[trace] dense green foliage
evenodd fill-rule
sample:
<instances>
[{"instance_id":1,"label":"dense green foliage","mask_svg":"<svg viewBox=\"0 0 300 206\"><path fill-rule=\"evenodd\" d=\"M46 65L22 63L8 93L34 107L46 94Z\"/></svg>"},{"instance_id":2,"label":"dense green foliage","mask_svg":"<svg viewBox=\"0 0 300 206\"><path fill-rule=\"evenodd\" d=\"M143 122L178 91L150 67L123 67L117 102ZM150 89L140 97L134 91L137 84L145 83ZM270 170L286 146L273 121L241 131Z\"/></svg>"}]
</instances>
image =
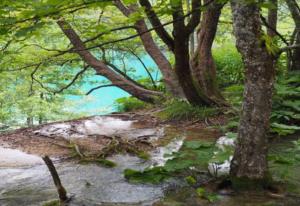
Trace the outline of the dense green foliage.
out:
<instances>
[{"instance_id":1,"label":"dense green foliage","mask_svg":"<svg viewBox=\"0 0 300 206\"><path fill-rule=\"evenodd\" d=\"M279 76L276 82L274 90L272 111L271 118L271 132L275 133L282 136L295 133L295 132L300 130L299 123L300 101L299 103L300 94L299 96L300 86L299 84L300 80L300 76L298 72L291 72ZM234 85L226 88L224 93L233 106L231 112L235 114L240 112L241 108L242 101L243 85ZM237 128L239 119L238 116L233 116L228 124L222 129L229 130Z\"/></svg>"},{"instance_id":2,"label":"dense green foliage","mask_svg":"<svg viewBox=\"0 0 300 206\"><path fill-rule=\"evenodd\" d=\"M217 79L220 86L223 87L228 86L234 84L239 84L243 83L244 76L243 73L244 72L243 67L243 63L240 55L237 50L233 44L222 44L222 45L215 48L213 48L213 55L217 70Z\"/></svg>"},{"instance_id":3,"label":"dense green foliage","mask_svg":"<svg viewBox=\"0 0 300 206\"><path fill-rule=\"evenodd\" d=\"M285 76L279 77L279 78L275 87L275 94L273 100L273 109L271 117L272 122L271 127L272 131L277 133L281 135L293 134L295 131L300 130L300 74L297 72L292 72Z\"/></svg>"}]
</instances>

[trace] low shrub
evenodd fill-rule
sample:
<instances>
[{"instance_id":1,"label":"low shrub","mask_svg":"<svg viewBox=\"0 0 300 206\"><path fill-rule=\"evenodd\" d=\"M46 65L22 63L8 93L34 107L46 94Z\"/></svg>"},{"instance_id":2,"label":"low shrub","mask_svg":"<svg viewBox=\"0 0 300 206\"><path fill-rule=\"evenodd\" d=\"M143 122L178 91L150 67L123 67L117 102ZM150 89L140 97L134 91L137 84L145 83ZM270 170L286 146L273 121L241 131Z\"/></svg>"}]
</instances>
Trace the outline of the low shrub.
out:
<instances>
[{"instance_id":1,"label":"low shrub","mask_svg":"<svg viewBox=\"0 0 300 206\"><path fill-rule=\"evenodd\" d=\"M142 101L137 99L138 98L130 97L124 97L116 100L116 108L118 112L127 112L134 111L146 108L146 107L150 106L150 105Z\"/></svg>"},{"instance_id":2,"label":"low shrub","mask_svg":"<svg viewBox=\"0 0 300 206\"><path fill-rule=\"evenodd\" d=\"M177 100L172 100L168 102L167 101L165 109L158 114L159 117L165 120L175 120L177 121L184 120L203 119L210 116L213 116L219 113L220 111L219 109L211 107L204 107L194 106L188 103L188 102Z\"/></svg>"}]
</instances>

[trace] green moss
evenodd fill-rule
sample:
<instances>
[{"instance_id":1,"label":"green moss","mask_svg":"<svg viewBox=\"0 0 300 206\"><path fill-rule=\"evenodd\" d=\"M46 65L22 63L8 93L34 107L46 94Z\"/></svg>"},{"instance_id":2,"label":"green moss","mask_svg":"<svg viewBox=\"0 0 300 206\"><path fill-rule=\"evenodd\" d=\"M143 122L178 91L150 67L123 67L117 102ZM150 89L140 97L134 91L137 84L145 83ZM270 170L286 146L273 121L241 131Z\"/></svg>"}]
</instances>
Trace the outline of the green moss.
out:
<instances>
[{"instance_id":1,"label":"green moss","mask_svg":"<svg viewBox=\"0 0 300 206\"><path fill-rule=\"evenodd\" d=\"M138 153L137 151L137 156L142 159L147 160L151 159L149 158L151 157L149 153L143 151L139 151Z\"/></svg>"},{"instance_id":2,"label":"green moss","mask_svg":"<svg viewBox=\"0 0 300 206\"><path fill-rule=\"evenodd\" d=\"M195 185L197 183L196 179L192 176L187 176L185 179L188 184L191 185Z\"/></svg>"},{"instance_id":3,"label":"green moss","mask_svg":"<svg viewBox=\"0 0 300 206\"><path fill-rule=\"evenodd\" d=\"M116 166L116 163L112 161L105 159L101 158L95 159L91 158L93 159L84 158L86 159L82 159L78 162L81 164L88 164L92 163L99 164L102 166L108 167L111 168Z\"/></svg>"},{"instance_id":4,"label":"green moss","mask_svg":"<svg viewBox=\"0 0 300 206\"><path fill-rule=\"evenodd\" d=\"M58 200L53 200L48 202L47 202L42 205L43 206L60 206L60 201Z\"/></svg>"},{"instance_id":5,"label":"green moss","mask_svg":"<svg viewBox=\"0 0 300 206\"><path fill-rule=\"evenodd\" d=\"M164 168L160 167L154 167L154 168L143 170L145 171L138 171L130 169L128 169L124 170L124 177L131 182L138 183L147 183L158 184L164 180L170 177L170 175Z\"/></svg>"},{"instance_id":6,"label":"green moss","mask_svg":"<svg viewBox=\"0 0 300 206\"><path fill-rule=\"evenodd\" d=\"M197 141L186 141L183 145L180 151L172 154L171 153L172 159L168 160L163 167L156 167L148 168L143 171L139 171L130 169L125 169L124 174L125 178L131 182L140 183L148 183L157 184L171 177L176 176L179 174L183 174L184 171L188 170L192 167L202 167L206 168L211 157L213 156L214 146L211 142ZM190 183L195 185L196 181L192 176L185 178Z\"/></svg>"}]
</instances>

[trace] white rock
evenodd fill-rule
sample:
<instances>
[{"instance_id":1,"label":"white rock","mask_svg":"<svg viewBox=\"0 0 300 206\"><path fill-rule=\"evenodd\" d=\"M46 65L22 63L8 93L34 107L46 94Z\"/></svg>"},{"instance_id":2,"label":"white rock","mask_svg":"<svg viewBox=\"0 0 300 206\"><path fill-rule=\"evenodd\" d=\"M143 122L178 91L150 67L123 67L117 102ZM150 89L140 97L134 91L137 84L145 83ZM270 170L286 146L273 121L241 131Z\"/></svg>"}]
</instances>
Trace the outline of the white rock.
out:
<instances>
[{"instance_id":1,"label":"white rock","mask_svg":"<svg viewBox=\"0 0 300 206\"><path fill-rule=\"evenodd\" d=\"M174 158L171 155L172 153L177 152L179 151L183 144L184 140L184 138L175 138L175 139L165 146L161 147L159 147L153 152L151 156L152 156L151 161L152 159L152 166L164 166L167 161Z\"/></svg>"},{"instance_id":2,"label":"white rock","mask_svg":"<svg viewBox=\"0 0 300 206\"><path fill-rule=\"evenodd\" d=\"M39 164L43 164L43 162L41 158L37 156L28 154L18 150L0 147L0 168L3 167L22 167L33 166Z\"/></svg>"},{"instance_id":3,"label":"white rock","mask_svg":"<svg viewBox=\"0 0 300 206\"><path fill-rule=\"evenodd\" d=\"M208 168L210 174L214 176L219 177L229 175L230 170L230 166L232 158L232 156L230 156L229 160L224 160L226 161L220 164L216 163L209 163Z\"/></svg>"},{"instance_id":4,"label":"white rock","mask_svg":"<svg viewBox=\"0 0 300 206\"><path fill-rule=\"evenodd\" d=\"M227 137L228 136L223 136L221 137L217 140L216 145L219 149L224 150L225 150L226 145L227 146L231 146L234 147L235 145L235 139Z\"/></svg>"}]
</instances>

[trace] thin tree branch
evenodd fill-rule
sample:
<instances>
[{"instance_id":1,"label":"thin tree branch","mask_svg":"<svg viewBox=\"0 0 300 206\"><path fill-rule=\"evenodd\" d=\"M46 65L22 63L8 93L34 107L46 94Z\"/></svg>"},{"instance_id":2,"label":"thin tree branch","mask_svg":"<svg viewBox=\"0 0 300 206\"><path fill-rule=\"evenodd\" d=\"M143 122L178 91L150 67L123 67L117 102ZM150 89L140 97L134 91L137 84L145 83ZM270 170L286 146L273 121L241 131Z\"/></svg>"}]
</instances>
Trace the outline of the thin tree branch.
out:
<instances>
[{"instance_id":1,"label":"thin tree branch","mask_svg":"<svg viewBox=\"0 0 300 206\"><path fill-rule=\"evenodd\" d=\"M145 9L146 14L148 18L152 25L155 29L154 29L157 34L162 40L169 48L172 52L174 49L174 41L170 34L165 30L163 25L155 12L152 7L151 3L147 0L139 0L139 2ZM195 12L194 10L193 12Z\"/></svg>"},{"instance_id":2,"label":"thin tree branch","mask_svg":"<svg viewBox=\"0 0 300 206\"><path fill-rule=\"evenodd\" d=\"M106 59L106 52L104 48L103 47L99 48L102 50L102 58L105 64L109 66L111 68L116 72L118 73L131 82L145 89L147 88L145 86L141 84L129 77L126 73L119 69L118 68L117 66L110 62Z\"/></svg>"},{"instance_id":3,"label":"thin tree branch","mask_svg":"<svg viewBox=\"0 0 300 206\"><path fill-rule=\"evenodd\" d=\"M274 32L286 45L289 45L288 41L282 36L284 35L282 35L275 29L271 27L268 23L268 22L264 16L260 15L260 17L262 21L263 24L268 28Z\"/></svg>"},{"instance_id":4,"label":"thin tree branch","mask_svg":"<svg viewBox=\"0 0 300 206\"><path fill-rule=\"evenodd\" d=\"M90 42L95 40L100 37L106 34L108 34L112 32L123 30L130 29L135 29L135 27L133 26L121 26L123 27L119 27L108 30L110 31L105 31L96 35L96 36L90 38L82 42L85 43Z\"/></svg>"},{"instance_id":5,"label":"thin tree branch","mask_svg":"<svg viewBox=\"0 0 300 206\"><path fill-rule=\"evenodd\" d=\"M86 72L89 67L87 64L82 70L77 73L70 83L69 83L65 86L58 90L53 93L56 94L57 94L62 92L67 89L74 84L79 77L85 72Z\"/></svg>"},{"instance_id":6,"label":"thin tree branch","mask_svg":"<svg viewBox=\"0 0 300 206\"><path fill-rule=\"evenodd\" d=\"M115 86L117 86L113 84L110 84L106 85L101 85L91 89L85 94L88 95L95 91L96 90L100 89L101 88L110 87Z\"/></svg>"},{"instance_id":7,"label":"thin tree branch","mask_svg":"<svg viewBox=\"0 0 300 206\"><path fill-rule=\"evenodd\" d=\"M294 44L296 45L292 45L281 48L278 53L279 54L283 53L283 52L291 50L300 48L300 44Z\"/></svg>"},{"instance_id":8,"label":"thin tree branch","mask_svg":"<svg viewBox=\"0 0 300 206\"><path fill-rule=\"evenodd\" d=\"M157 87L155 82L152 76L150 71L148 69L144 62L134 51L130 50L130 51L132 54L132 55L136 57L139 62L140 62L147 73L151 81L154 88L155 88Z\"/></svg>"}]
</instances>

